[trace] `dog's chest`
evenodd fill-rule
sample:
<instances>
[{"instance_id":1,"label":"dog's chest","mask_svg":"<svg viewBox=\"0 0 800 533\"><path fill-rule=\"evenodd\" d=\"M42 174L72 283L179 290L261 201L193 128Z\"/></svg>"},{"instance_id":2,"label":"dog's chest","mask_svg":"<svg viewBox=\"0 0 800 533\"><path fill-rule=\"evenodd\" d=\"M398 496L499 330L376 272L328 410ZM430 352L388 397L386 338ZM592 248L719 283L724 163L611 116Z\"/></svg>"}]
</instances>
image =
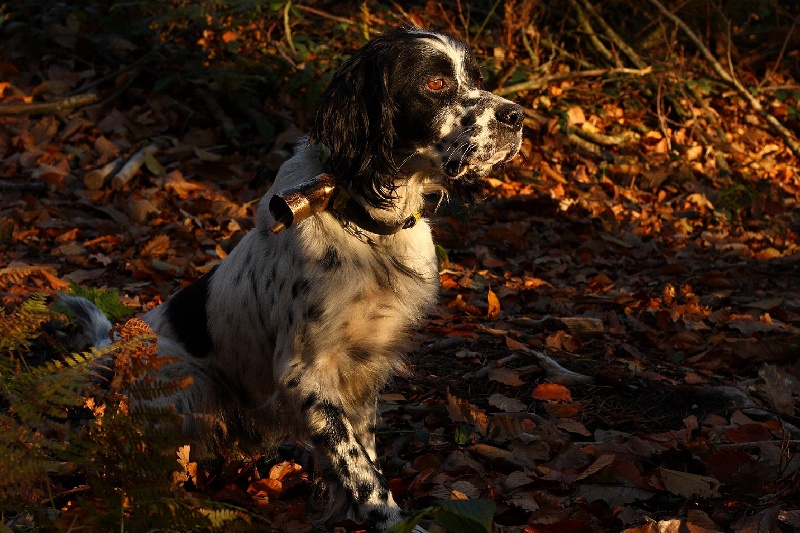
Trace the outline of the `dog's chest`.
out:
<instances>
[{"instance_id":1,"label":"dog's chest","mask_svg":"<svg viewBox=\"0 0 800 533\"><path fill-rule=\"evenodd\" d=\"M372 338L384 331L403 329L413 326L427 313L435 302L438 292L438 276L432 242L423 238L401 242L394 246L371 247L359 242L351 243L352 237L348 235L345 239L327 241L326 245L305 248L309 252L304 262L312 266L320 294L309 293L310 300L324 303L329 319L341 324L346 338Z\"/></svg>"}]
</instances>

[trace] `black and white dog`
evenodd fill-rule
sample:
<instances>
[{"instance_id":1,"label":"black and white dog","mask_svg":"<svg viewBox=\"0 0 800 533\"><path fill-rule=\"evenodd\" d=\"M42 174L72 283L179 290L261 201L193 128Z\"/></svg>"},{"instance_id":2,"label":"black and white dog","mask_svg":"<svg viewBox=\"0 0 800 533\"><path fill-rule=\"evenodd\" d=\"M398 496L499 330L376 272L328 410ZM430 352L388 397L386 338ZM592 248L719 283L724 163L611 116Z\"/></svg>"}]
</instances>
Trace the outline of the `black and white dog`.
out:
<instances>
[{"instance_id":1,"label":"black and white dog","mask_svg":"<svg viewBox=\"0 0 800 533\"><path fill-rule=\"evenodd\" d=\"M391 29L368 43L342 65L325 93L310 134L280 170L274 184L259 206L255 227L218 267L142 318L159 336L159 353L179 358L163 372L164 379L191 376L194 384L167 400L181 413L209 413L225 424L225 435L186 416L184 430L197 446L210 450L234 438L243 450L257 451L289 435L313 447L317 465L333 473L336 499L331 514L343 514L384 528L401 520L401 513L378 466L374 436L377 394L389 377L403 367L402 356L405 337L436 304L439 283L435 251L428 222L419 216L426 193L437 192L473 200L481 189L480 177L515 156L520 148L523 108L481 89L481 70L464 44L442 33L408 27ZM334 177L336 189L348 198L276 235L268 229L276 222L267 206L273 194L307 181L324 172ZM111 324L90 302L79 298L66 298L97 343L106 343Z\"/></svg>"}]
</instances>

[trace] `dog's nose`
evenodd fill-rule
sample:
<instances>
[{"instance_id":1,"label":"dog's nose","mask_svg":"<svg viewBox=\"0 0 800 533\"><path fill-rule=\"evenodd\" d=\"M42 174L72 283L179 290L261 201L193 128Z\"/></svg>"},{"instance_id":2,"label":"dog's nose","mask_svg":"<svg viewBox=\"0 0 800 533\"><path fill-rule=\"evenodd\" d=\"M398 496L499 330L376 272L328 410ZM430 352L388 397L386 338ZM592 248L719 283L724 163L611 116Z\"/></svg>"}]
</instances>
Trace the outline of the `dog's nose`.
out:
<instances>
[{"instance_id":1,"label":"dog's nose","mask_svg":"<svg viewBox=\"0 0 800 533\"><path fill-rule=\"evenodd\" d=\"M522 107L513 103L507 103L498 108L495 114L498 121L514 129L519 129L522 125L524 115L524 111Z\"/></svg>"}]
</instances>

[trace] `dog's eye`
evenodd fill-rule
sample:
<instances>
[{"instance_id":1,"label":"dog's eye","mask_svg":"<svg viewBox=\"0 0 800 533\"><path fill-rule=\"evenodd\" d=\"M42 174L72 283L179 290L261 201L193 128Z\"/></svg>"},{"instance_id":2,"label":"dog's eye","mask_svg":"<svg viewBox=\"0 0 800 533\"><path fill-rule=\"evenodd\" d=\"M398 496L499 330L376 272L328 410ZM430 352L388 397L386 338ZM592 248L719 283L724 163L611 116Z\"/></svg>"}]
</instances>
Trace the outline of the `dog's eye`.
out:
<instances>
[{"instance_id":1,"label":"dog's eye","mask_svg":"<svg viewBox=\"0 0 800 533\"><path fill-rule=\"evenodd\" d=\"M477 88L482 88L483 84L483 78L478 78L475 84Z\"/></svg>"},{"instance_id":2,"label":"dog's eye","mask_svg":"<svg viewBox=\"0 0 800 533\"><path fill-rule=\"evenodd\" d=\"M444 79L440 78L436 78L436 79L429 80L427 83L427 87L432 90L437 91L441 90L445 87L445 83Z\"/></svg>"}]
</instances>

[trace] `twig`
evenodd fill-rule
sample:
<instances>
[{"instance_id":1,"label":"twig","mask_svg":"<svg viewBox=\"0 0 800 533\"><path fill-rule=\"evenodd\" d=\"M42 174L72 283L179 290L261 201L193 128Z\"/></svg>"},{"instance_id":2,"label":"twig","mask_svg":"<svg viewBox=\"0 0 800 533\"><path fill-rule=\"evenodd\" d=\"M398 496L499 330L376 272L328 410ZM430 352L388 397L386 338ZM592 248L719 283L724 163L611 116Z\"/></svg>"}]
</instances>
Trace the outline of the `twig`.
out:
<instances>
[{"instance_id":1,"label":"twig","mask_svg":"<svg viewBox=\"0 0 800 533\"><path fill-rule=\"evenodd\" d=\"M137 173L145 162L147 156L158 151L158 145L152 144L139 150L112 178L111 183L112 187L117 190L122 190Z\"/></svg>"},{"instance_id":2,"label":"twig","mask_svg":"<svg viewBox=\"0 0 800 533\"><path fill-rule=\"evenodd\" d=\"M23 104L8 104L0 105L0 115L35 115L56 113L68 109L86 106L95 103L99 100L99 96L95 93L84 94L67 97L52 101Z\"/></svg>"},{"instance_id":3,"label":"twig","mask_svg":"<svg viewBox=\"0 0 800 533\"><path fill-rule=\"evenodd\" d=\"M100 105L102 107L106 107L119 97L133 82L139 75L142 72L139 69L130 71L130 74L116 90L105 98L103 100Z\"/></svg>"},{"instance_id":4,"label":"twig","mask_svg":"<svg viewBox=\"0 0 800 533\"><path fill-rule=\"evenodd\" d=\"M479 37L485 28L491 18L494 14L501 0L496 0L481 25L476 32L472 39L473 42L477 41Z\"/></svg>"},{"instance_id":5,"label":"twig","mask_svg":"<svg viewBox=\"0 0 800 533\"><path fill-rule=\"evenodd\" d=\"M547 376L552 382L567 386L580 384L593 383L595 378L577 373L564 368L553 359L541 352L525 348L524 352L533 356L544 370Z\"/></svg>"},{"instance_id":6,"label":"twig","mask_svg":"<svg viewBox=\"0 0 800 533\"><path fill-rule=\"evenodd\" d=\"M639 56L613 29L596 11L588 0L577 0L583 5L584 9L590 13L598 22L606 35L616 46L621 51L622 51L635 66L640 69L646 68L646 64Z\"/></svg>"},{"instance_id":7,"label":"twig","mask_svg":"<svg viewBox=\"0 0 800 533\"><path fill-rule=\"evenodd\" d=\"M591 132L579 127L569 127L568 133L573 134L595 144L603 146L618 146L640 138L640 135L631 131L625 131L616 135L609 135Z\"/></svg>"},{"instance_id":8,"label":"twig","mask_svg":"<svg viewBox=\"0 0 800 533\"><path fill-rule=\"evenodd\" d=\"M123 65L113 72L95 79L90 83L83 86L79 87L67 94L67 96L75 96L78 92L83 93L89 90L93 89L110 80L115 79L122 74L128 71L135 70L139 70L138 66L150 60L152 56L162 47L159 45L149 51L128 65Z\"/></svg>"},{"instance_id":9,"label":"twig","mask_svg":"<svg viewBox=\"0 0 800 533\"><path fill-rule=\"evenodd\" d=\"M235 138L235 127L233 122L227 115L215 98L207 91L201 88L196 88L194 92L196 96L200 99L211 115L221 128L223 136L228 142L234 146L238 146L238 142Z\"/></svg>"},{"instance_id":10,"label":"twig","mask_svg":"<svg viewBox=\"0 0 800 533\"><path fill-rule=\"evenodd\" d=\"M758 85L757 87L761 89L763 83L772 77L777 70L783 58L788 44L791 36L795 28L800 20L800 16L793 21L792 25L788 31L783 44L780 52L773 66Z\"/></svg>"},{"instance_id":11,"label":"twig","mask_svg":"<svg viewBox=\"0 0 800 533\"><path fill-rule=\"evenodd\" d=\"M774 92L782 90L789 91L800 91L800 85L796 84L786 84L782 85L773 85L760 87L759 90L761 93L770 92Z\"/></svg>"},{"instance_id":12,"label":"twig","mask_svg":"<svg viewBox=\"0 0 800 533\"><path fill-rule=\"evenodd\" d=\"M349 25L355 24L355 22L349 19L333 15L324 11L309 6L298 4L294 4L294 8L298 10L313 14L331 20Z\"/></svg>"},{"instance_id":13,"label":"twig","mask_svg":"<svg viewBox=\"0 0 800 533\"><path fill-rule=\"evenodd\" d=\"M593 68L595 65L579 57L572 54L566 49L544 36L540 36L540 43L550 48L551 50L551 54L554 55L556 51L562 56L576 62L579 65L585 68Z\"/></svg>"},{"instance_id":14,"label":"twig","mask_svg":"<svg viewBox=\"0 0 800 533\"><path fill-rule=\"evenodd\" d=\"M284 5L283 16L284 30L287 42L293 54L297 55L297 51L293 42L293 40L290 22L289 12L293 2L289 1Z\"/></svg>"},{"instance_id":15,"label":"twig","mask_svg":"<svg viewBox=\"0 0 800 533\"><path fill-rule=\"evenodd\" d=\"M522 37L523 45L527 52L533 68L539 68L539 58L535 53L528 38L527 34L524 29L521 32ZM538 43L537 46L538 49Z\"/></svg>"},{"instance_id":16,"label":"twig","mask_svg":"<svg viewBox=\"0 0 800 533\"><path fill-rule=\"evenodd\" d=\"M725 82L733 87L736 91L767 123L774 132L783 139L789 149L793 152L795 156L800 157L800 144L791 131L787 128L774 116L767 111L761 104L739 81L735 74L727 72L691 28L681 19L668 10L659 0L649 0L661 13L679 27L695 45L703 56L709 63L716 74Z\"/></svg>"},{"instance_id":17,"label":"twig","mask_svg":"<svg viewBox=\"0 0 800 533\"><path fill-rule=\"evenodd\" d=\"M559 81L569 79L587 77L594 77L619 74L638 76L643 76L652 72L652 67L649 67L642 69L620 68L585 70L561 73L545 76L516 84L500 88L494 91L497 96L504 96L523 91L543 89L549 82Z\"/></svg>"},{"instance_id":18,"label":"twig","mask_svg":"<svg viewBox=\"0 0 800 533\"><path fill-rule=\"evenodd\" d=\"M619 65L619 61L615 60L614 56L599 39L593 29L582 7L578 4L577 0L571 0L571 3L577 14L579 26L585 33L588 37L590 42L597 52L609 63Z\"/></svg>"}]
</instances>

